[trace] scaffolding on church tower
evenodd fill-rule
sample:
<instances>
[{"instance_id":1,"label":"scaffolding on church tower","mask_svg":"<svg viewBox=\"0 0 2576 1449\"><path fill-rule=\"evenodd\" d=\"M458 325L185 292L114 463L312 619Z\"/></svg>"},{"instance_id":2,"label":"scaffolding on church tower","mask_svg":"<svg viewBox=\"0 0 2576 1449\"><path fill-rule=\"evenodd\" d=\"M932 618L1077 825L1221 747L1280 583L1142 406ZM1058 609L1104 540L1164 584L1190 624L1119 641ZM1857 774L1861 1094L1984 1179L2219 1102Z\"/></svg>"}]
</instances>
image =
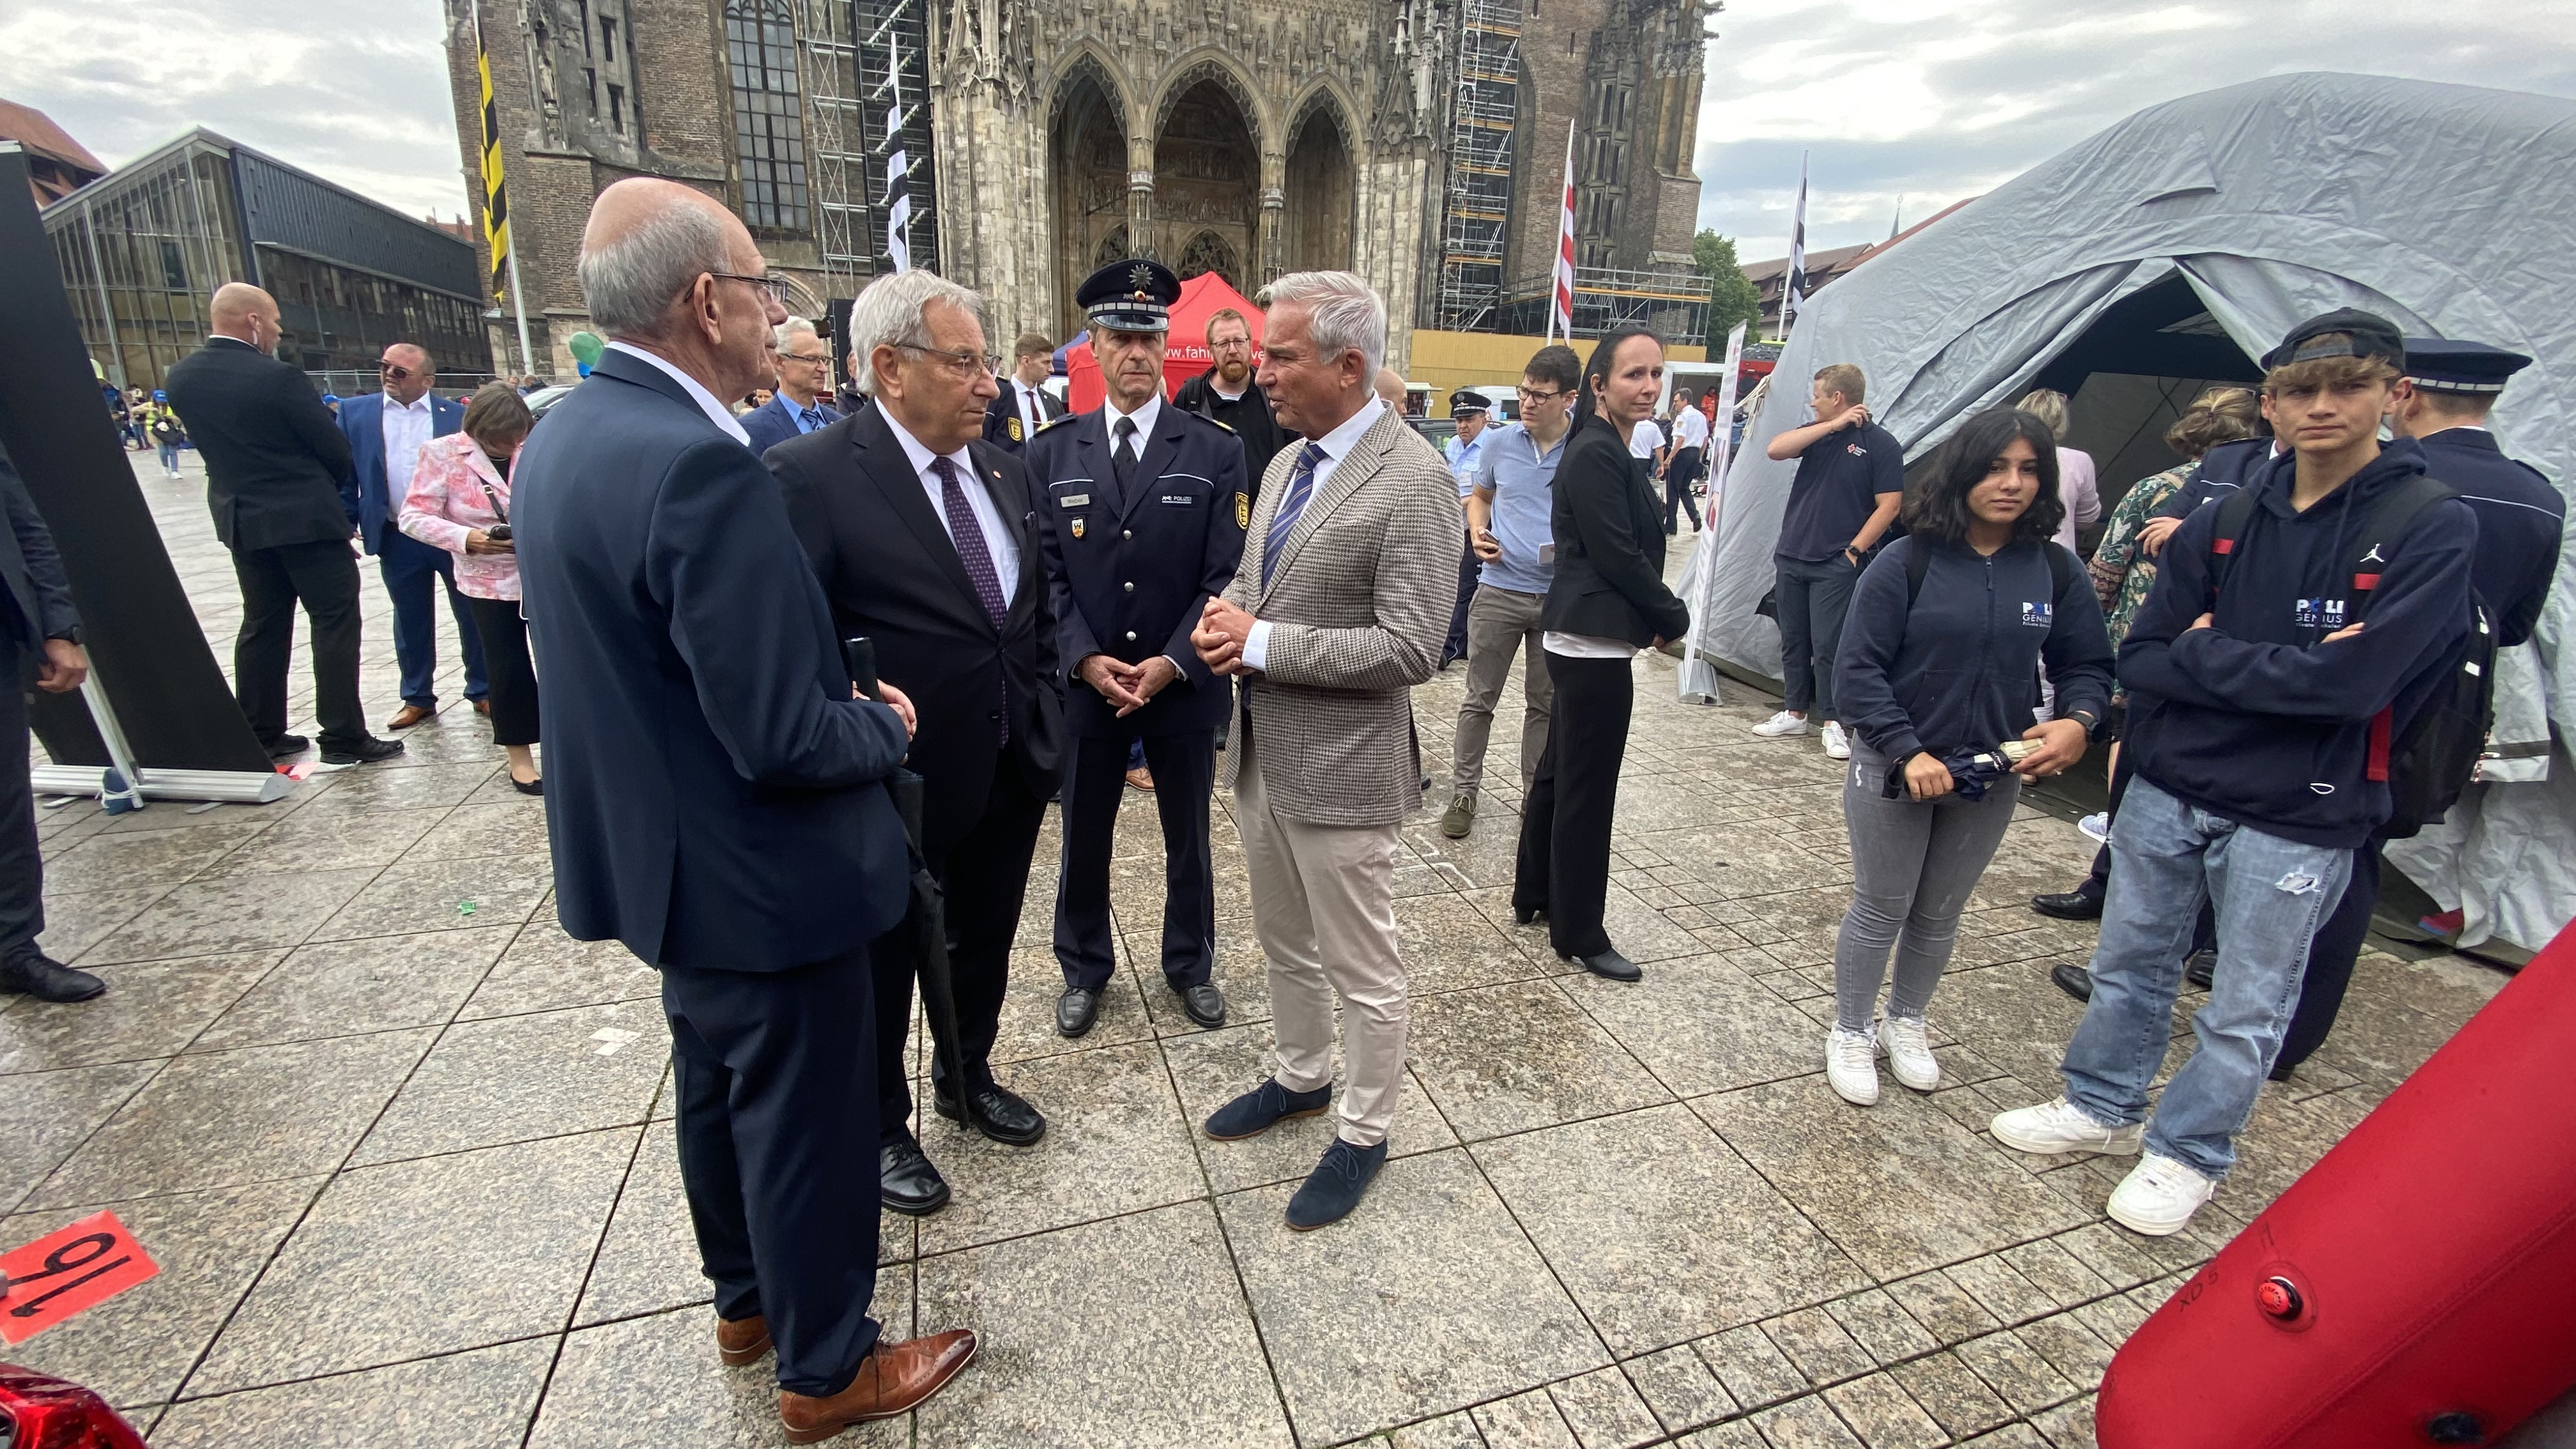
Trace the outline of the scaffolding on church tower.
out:
<instances>
[{"instance_id":1,"label":"scaffolding on church tower","mask_svg":"<svg viewBox=\"0 0 2576 1449\"><path fill-rule=\"evenodd\" d=\"M931 103L928 76L929 44L924 0L844 0L852 19L857 87L856 178L862 182L854 198L865 225L854 240L866 253L869 274L893 269L887 234L890 201L888 167L896 152L906 156L910 216L905 230L913 263L939 270L937 192L932 161ZM900 115L900 123L889 132L888 121Z\"/></svg>"},{"instance_id":2,"label":"scaffolding on church tower","mask_svg":"<svg viewBox=\"0 0 2576 1449\"><path fill-rule=\"evenodd\" d=\"M809 162L816 234L826 297L851 297L873 269L866 243L868 186L863 145L862 86L852 0L797 0L796 28L810 113Z\"/></svg>"},{"instance_id":3,"label":"scaffolding on church tower","mask_svg":"<svg viewBox=\"0 0 2576 1449\"><path fill-rule=\"evenodd\" d=\"M1460 48L1456 87L1452 101L1438 317L1440 327L1466 332L1494 326L1502 299L1513 170L1513 134L1517 119L1521 0L1464 0L1460 17Z\"/></svg>"}]
</instances>

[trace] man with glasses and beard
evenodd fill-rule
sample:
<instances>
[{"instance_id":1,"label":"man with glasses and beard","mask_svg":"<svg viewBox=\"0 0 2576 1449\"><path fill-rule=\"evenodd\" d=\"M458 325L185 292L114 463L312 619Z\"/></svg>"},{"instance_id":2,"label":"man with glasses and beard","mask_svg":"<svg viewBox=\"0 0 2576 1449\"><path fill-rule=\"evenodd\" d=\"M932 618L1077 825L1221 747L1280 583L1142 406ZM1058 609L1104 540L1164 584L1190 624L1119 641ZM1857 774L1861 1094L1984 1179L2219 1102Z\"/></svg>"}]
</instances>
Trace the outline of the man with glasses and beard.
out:
<instances>
[{"instance_id":1,"label":"man with glasses and beard","mask_svg":"<svg viewBox=\"0 0 2576 1449\"><path fill-rule=\"evenodd\" d=\"M464 695L478 714L488 714L488 684L480 640L466 601L454 583L453 555L402 533L395 521L423 447L435 437L451 436L461 428L462 406L433 393L434 369L425 348L401 341L387 346L380 359L381 392L342 400L336 412L337 425L349 441L359 501L361 546L378 559L380 576L393 605L395 641L403 706L387 723L399 732L436 715L437 646L433 586L443 586L456 623L464 669Z\"/></svg>"},{"instance_id":2,"label":"man with glasses and beard","mask_svg":"<svg viewBox=\"0 0 2576 1449\"><path fill-rule=\"evenodd\" d=\"M1255 348L1247 318L1233 308L1222 309L1213 314L1206 325L1205 340L1214 362L1210 370L1186 380L1173 396L1173 406L1225 425L1239 437L1244 455L1245 477L1256 502L1263 473L1289 436L1277 421L1268 398L1257 382L1254 369Z\"/></svg>"},{"instance_id":3,"label":"man with glasses and beard","mask_svg":"<svg viewBox=\"0 0 2576 1449\"><path fill-rule=\"evenodd\" d=\"M830 353L811 321L793 315L775 331L777 389L767 403L744 414L740 420L755 452L763 452L781 442L820 430L843 416L822 396L831 384Z\"/></svg>"}]
</instances>

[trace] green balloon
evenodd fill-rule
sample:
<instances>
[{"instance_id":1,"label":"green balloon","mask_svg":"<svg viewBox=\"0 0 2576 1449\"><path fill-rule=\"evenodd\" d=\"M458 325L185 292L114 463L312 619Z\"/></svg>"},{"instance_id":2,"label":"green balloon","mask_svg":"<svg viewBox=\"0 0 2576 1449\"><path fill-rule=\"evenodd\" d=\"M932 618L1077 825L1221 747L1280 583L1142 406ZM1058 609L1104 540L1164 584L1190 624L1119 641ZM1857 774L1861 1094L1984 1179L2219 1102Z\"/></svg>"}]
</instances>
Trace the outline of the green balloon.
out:
<instances>
[{"instance_id":1,"label":"green balloon","mask_svg":"<svg viewBox=\"0 0 2576 1449\"><path fill-rule=\"evenodd\" d=\"M595 366L604 351L604 342L597 334L587 331L573 333L567 342L568 350L575 360L585 366Z\"/></svg>"}]
</instances>

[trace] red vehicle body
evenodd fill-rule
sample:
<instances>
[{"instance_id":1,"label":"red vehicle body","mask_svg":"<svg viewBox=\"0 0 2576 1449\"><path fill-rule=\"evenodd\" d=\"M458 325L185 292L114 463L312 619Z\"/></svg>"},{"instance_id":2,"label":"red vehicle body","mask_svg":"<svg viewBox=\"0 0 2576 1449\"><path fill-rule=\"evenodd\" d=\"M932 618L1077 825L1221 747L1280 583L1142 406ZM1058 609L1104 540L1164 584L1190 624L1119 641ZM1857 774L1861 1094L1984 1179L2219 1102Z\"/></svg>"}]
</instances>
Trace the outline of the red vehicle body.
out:
<instances>
[{"instance_id":1,"label":"red vehicle body","mask_svg":"<svg viewBox=\"0 0 2576 1449\"><path fill-rule=\"evenodd\" d=\"M6 1449L145 1449L141 1436L89 1389L25 1368L0 1363L0 1422L11 1431L0 1443Z\"/></svg>"}]
</instances>

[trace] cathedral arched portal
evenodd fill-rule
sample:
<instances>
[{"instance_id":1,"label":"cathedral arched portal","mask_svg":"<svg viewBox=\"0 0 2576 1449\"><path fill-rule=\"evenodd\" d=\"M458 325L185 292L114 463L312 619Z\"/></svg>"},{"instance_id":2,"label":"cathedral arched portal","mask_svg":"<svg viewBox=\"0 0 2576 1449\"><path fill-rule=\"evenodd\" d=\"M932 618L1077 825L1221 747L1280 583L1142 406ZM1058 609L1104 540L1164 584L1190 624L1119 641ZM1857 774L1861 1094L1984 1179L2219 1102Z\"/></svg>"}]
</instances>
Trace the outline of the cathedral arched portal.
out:
<instances>
[{"instance_id":1,"label":"cathedral arched portal","mask_svg":"<svg viewBox=\"0 0 2576 1449\"><path fill-rule=\"evenodd\" d=\"M1116 260L1129 254L1129 197L1126 129L1122 100L1094 64L1082 63L1069 73L1058 90L1049 140L1058 296L1061 314L1056 325L1061 336L1070 336L1084 325L1081 311L1072 300L1080 284L1103 260Z\"/></svg>"},{"instance_id":2,"label":"cathedral arched portal","mask_svg":"<svg viewBox=\"0 0 2576 1449\"><path fill-rule=\"evenodd\" d=\"M1218 77L1208 77L1187 86L1166 106L1155 145L1152 211L1155 254L1183 276L1214 270L1239 290L1248 291L1260 281L1247 275L1242 259L1258 256L1258 152L1243 103Z\"/></svg>"},{"instance_id":3,"label":"cathedral arched portal","mask_svg":"<svg viewBox=\"0 0 2576 1449\"><path fill-rule=\"evenodd\" d=\"M1284 177L1284 268L1290 271L1348 269L1352 264L1357 191L1351 146L1336 107L1327 101L1308 106L1291 132Z\"/></svg>"}]
</instances>

